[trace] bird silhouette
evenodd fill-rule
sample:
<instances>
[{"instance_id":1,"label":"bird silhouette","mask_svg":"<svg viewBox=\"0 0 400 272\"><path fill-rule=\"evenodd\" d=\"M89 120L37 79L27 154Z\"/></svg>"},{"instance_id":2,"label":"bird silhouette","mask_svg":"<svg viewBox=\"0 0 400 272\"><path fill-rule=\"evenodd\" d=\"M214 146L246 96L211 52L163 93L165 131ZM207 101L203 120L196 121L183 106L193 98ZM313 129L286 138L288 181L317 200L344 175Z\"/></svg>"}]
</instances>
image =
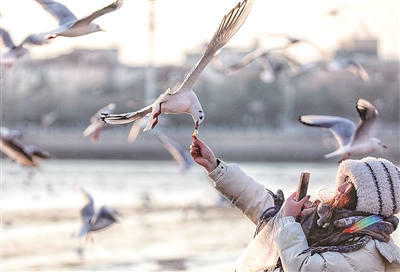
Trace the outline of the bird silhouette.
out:
<instances>
[{"instance_id":1,"label":"bird silhouette","mask_svg":"<svg viewBox=\"0 0 400 272\"><path fill-rule=\"evenodd\" d=\"M261 62L264 72L273 74L277 73L279 68L277 67L276 63L272 60L270 56L271 52L284 49L280 47L278 48L271 49L259 48L249 53L244 57L237 63L227 68L221 70L226 75L230 75L228 76L235 74L241 70L246 67L252 62L258 58Z\"/></svg>"},{"instance_id":2,"label":"bird silhouette","mask_svg":"<svg viewBox=\"0 0 400 272\"><path fill-rule=\"evenodd\" d=\"M331 72L335 72L348 71L352 73L355 76L366 82L370 80L369 76L365 69L364 68L358 61L350 59L335 59L326 63L323 67L326 71Z\"/></svg>"},{"instance_id":3,"label":"bird silhouette","mask_svg":"<svg viewBox=\"0 0 400 272\"><path fill-rule=\"evenodd\" d=\"M3 63L9 68L19 59L28 54L29 50L24 45L42 45L47 43L46 39L36 34L32 34L26 37L19 45L15 45L8 31L4 29L0 28L0 32L3 45L8 48L8 51L1 53L1 63Z\"/></svg>"},{"instance_id":4,"label":"bird silhouette","mask_svg":"<svg viewBox=\"0 0 400 272\"><path fill-rule=\"evenodd\" d=\"M101 208L96 212L95 212L93 199L90 193L87 192L83 187L78 185L78 187L82 194L85 200L85 204L80 211L82 220L80 228L72 234L72 238L79 238L84 236L88 239L92 240L90 236L90 232L102 230L110 226L118 221L122 214L114 209L106 205L101 206Z\"/></svg>"},{"instance_id":5,"label":"bird silhouette","mask_svg":"<svg viewBox=\"0 0 400 272\"><path fill-rule=\"evenodd\" d=\"M331 9L326 13L328 16L335 17L339 16L344 10L348 9L348 6L343 4L344 5L339 6L335 8Z\"/></svg>"},{"instance_id":6,"label":"bird silhouette","mask_svg":"<svg viewBox=\"0 0 400 272\"><path fill-rule=\"evenodd\" d=\"M138 137L141 130L146 126L147 120L148 119L143 118L141 119L140 119L136 122L133 123L127 138L128 143L129 142L135 142L137 138Z\"/></svg>"},{"instance_id":7,"label":"bird silhouette","mask_svg":"<svg viewBox=\"0 0 400 272\"><path fill-rule=\"evenodd\" d=\"M268 83L274 82L278 76L289 68L288 74L292 76L299 73L301 67L299 63L292 58L287 56L286 50L292 47L293 45L301 43L307 43L311 45L324 55L326 54L323 50L307 39L303 38L304 39L297 38L282 34L268 34L270 35L282 37L286 40L284 45L268 48L259 47L246 55L237 63L227 68L222 68L222 64L218 61L215 62L213 67L220 72L228 76L236 74L255 60L259 60L263 69L260 75L260 79L265 82ZM273 54L279 54L282 60L278 61L274 60Z\"/></svg>"},{"instance_id":8,"label":"bird silhouette","mask_svg":"<svg viewBox=\"0 0 400 272\"><path fill-rule=\"evenodd\" d=\"M111 127L112 125L105 123L101 120L101 113L113 113L115 110L116 106L114 103L110 103L110 104L100 109L96 114L91 117L90 122L91 122L89 126L84 130L83 135L85 137L90 136L88 135L92 134L92 142L98 142L101 130Z\"/></svg>"},{"instance_id":9,"label":"bird silhouette","mask_svg":"<svg viewBox=\"0 0 400 272\"><path fill-rule=\"evenodd\" d=\"M351 156L362 156L387 147L381 140L371 137L370 134L371 127L378 116L378 111L370 102L364 99L359 99L356 106L359 116L359 122L356 127L355 123L348 119L336 116L316 115L303 115L298 118L300 122L306 125L323 128L328 130L332 133L339 144L340 147L335 151L325 155L325 158L329 158L340 155L343 157L339 162L347 159Z\"/></svg>"},{"instance_id":10,"label":"bird silhouette","mask_svg":"<svg viewBox=\"0 0 400 272\"><path fill-rule=\"evenodd\" d=\"M307 44L313 48L318 52L320 53L322 57L327 58L328 58L332 57L332 53L331 53L317 45L317 44L313 42L309 39L305 37L297 37L283 33L266 33L268 36L281 38L285 40L287 43L285 50L290 48L294 45L305 44Z\"/></svg>"},{"instance_id":11,"label":"bird silhouette","mask_svg":"<svg viewBox=\"0 0 400 272\"><path fill-rule=\"evenodd\" d=\"M40 159L47 159L51 157L48 152L40 149L34 145L27 145L21 141L22 134L18 131L9 129L5 127L0 127L0 150L10 158L14 161L24 166L31 167L38 167Z\"/></svg>"},{"instance_id":12,"label":"bird silhouette","mask_svg":"<svg viewBox=\"0 0 400 272\"><path fill-rule=\"evenodd\" d=\"M193 90L194 85L201 73L213 58L241 27L248 15L252 6L252 0L245 0L240 2L224 17L212 39L208 44L201 58L188 73L177 89L168 89L163 93L151 104L137 111L123 114L117 114L113 115L107 114L103 114L102 119L107 123L121 124L128 123L135 121L149 115L149 119L144 131L154 128L158 122L158 118L161 113L170 114L178 114L185 113L191 115L195 124L195 130L193 134L195 135L199 126L203 121L205 116L201 105L196 95Z\"/></svg>"},{"instance_id":13,"label":"bird silhouette","mask_svg":"<svg viewBox=\"0 0 400 272\"><path fill-rule=\"evenodd\" d=\"M185 149L182 145L173 140L162 132L157 132L156 136L158 139L178 163L180 172L183 173L189 169L194 162L193 158L190 156L189 151Z\"/></svg>"},{"instance_id":14,"label":"bird silhouette","mask_svg":"<svg viewBox=\"0 0 400 272\"><path fill-rule=\"evenodd\" d=\"M123 4L123 0L118 0L111 4L101 9L94 12L88 16L78 19L67 7L60 3L52 0L34 0L42 6L42 8L52 15L54 19L58 20L59 27L51 31L44 32L39 34L39 35L48 39L56 38L58 36L71 37L75 37L90 34L96 32L103 31L100 26L92 22L94 20L99 17L103 15L114 11L120 8Z\"/></svg>"}]
</instances>

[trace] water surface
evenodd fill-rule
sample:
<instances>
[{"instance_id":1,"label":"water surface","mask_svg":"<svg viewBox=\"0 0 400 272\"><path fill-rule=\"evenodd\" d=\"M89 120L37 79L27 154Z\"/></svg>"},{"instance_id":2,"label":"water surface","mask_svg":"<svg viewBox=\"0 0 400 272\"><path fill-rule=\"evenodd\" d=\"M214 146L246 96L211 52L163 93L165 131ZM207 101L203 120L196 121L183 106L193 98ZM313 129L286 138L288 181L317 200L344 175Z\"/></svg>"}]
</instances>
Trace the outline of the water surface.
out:
<instances>
[{"instance_id":1,"label":"water surface","mask_svg":"<svg viewBox=\"0 0 400 272\"><path fill-rule=\"evenodd\" d=\"M233 271L236 259L252 237L255 226L234 207L221 202L219 193L214 189L203 168L195 164L185 173L180 173L175 161L56 160L43 161L39 171L31 171L3 158L1 165L2 206L2 270L17 271L25 270L60 271L74 270L155 271L175 270L188 271ZM240 162L239 164L248 174L273 191L281 189L288 195L296 190L300 171L311 171L309 191L313 198L317 198L321 189L325 192L333 188L338 165L330 163L282 163ZM71 238L71 234L80 226L79 211L83 204L83 199L75 184L80 184L93 195L96 209L105 203L120 210L126 215L120 222L103 231L92 234L93 242ZM399 245L399 232L396 230L396 238Z\"/></svg>"}]
</instances>

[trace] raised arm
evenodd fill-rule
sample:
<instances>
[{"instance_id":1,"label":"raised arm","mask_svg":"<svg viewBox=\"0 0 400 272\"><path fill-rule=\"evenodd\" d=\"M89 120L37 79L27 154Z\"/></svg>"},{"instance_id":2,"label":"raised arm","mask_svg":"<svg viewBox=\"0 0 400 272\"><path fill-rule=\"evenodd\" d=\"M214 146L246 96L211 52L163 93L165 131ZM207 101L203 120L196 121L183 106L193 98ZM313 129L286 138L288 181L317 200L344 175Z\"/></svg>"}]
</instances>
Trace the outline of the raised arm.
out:
<instances>
[{"instance_id":1,"label":"raised arm","mask_svg":"<svg viewBox=\"0 0 400 272\"><path fill-rule=\"evenodd\" d=\"M264 186L249 176L236 164L228 164L217 159L211 149L202 141L196 137L193 137L193 141L190 149L190 153L196 163L202 166L207 170L209 178L213 180L215 188L222 194L245 215L255 224L257 224L262 213L268 208L274 206L274 199Z\"/></svg>"}]
</instances>

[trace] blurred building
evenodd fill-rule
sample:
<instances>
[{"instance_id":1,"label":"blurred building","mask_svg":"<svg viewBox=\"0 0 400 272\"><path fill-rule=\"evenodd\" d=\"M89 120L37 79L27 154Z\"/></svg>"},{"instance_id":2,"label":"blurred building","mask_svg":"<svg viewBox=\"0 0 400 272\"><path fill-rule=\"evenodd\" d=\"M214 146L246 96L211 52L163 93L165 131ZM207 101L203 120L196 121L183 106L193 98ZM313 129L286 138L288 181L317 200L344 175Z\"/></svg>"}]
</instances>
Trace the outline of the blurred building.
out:
<instances>
[{"instance_id":1,"label":"blurred building","mask_svg":"<svg viewBox=\"0 0 400 272\"><path fill-rule=\"evenodd\" d=\"M221 115L221 104L216 102L222 95L227 108L222 111L226 118L224 122L231 121L249 125L248 119L257 119L257 125L277 125L280 121L271 122L272 113L276 116L288 100L293 100L291 111L287 115L290 120L295 120L296 111L301 111L309 102L320 97L321 105L313 104L316 109L325 107L324 99L331 94L331 111L335 112L340 102L341 96L346 95L351 102L360 96L357 90L363 89L364 99L376 99L382 94L375 90L385 90L385 96L391 96L398 91L399 73L399 60L383 61L378 58L378 41L370 37L356 37L343 43L341 47L334 53L334 57L355 58L364 65L371 78L368 83L358 79L348 72L329 74L321 70L324 60L312 65L297 75L288 75L287 71L282 72L282 76L273 82L263 82L259 75L263 68L258 60L253 61L241 71L233 76L226 76L218 70L234 64L256 48L240 48L224 47L219 54L205 69L196 84L196 91L207 113L208 122L224 120ZM114 101L118 106L119 112L133 109L126 105L128 100L146 100L146 67L134 67L125 65L119 62L117 48L107 50L74 49L71 53L48 59L22 59L14 64L13 69L3 69L2 77L3 81L2 90L3 94L12 94L12 96L3 96L3 108L28 101L31 110L40 110L44 105L33 105L53 96L53 105L44 104L48 112L53 111L60 101L65 102L64 123L70 119L76 122L78 113L72 119L67 116L75 111L69 107L78 106L81 115L83 111L87 115L94 114L98 109ZM202 44L186 54L186 61L181 65L168 65L161 67L154 67L157 95L169 88L177 88L185 75L201 57L206 46ZM232 119L233 111L242 111L239 115L242 119ZM388 113L383 112L379 114L383 120ZM284 99L288 95L285 90L290 90L290 98ZM389 101L390 103L398 101L398 97ZM248 89L252 90L250 95L246 94ZM83 99L89 99L91 103L86 103ZM298 99L309 100L300 103ZM21 105L19 109L27 109ZM15 114L15 119L20 118ZM35 115L28 117L33 119ZM88 119L84 115L83 120Z\"/></svg>"},{"instance_id":2,"label":"blurred building","mask_svg":"<svg viewBox=\"0 0 400 272\"><path fill-rule=\"evenodd\" d=\"M25 59L15 63L11 70L3 73L4 84L3 87L7 89L11 89L15 95L23 95L29 93L39 93L41 92L55 94L73 95L83 92L81 91L99 92L108 86L119 89L124 89L129 85L136 82L141 82L144 74L143 67L131 67L121 64L118 59L118 49L111 49L107 50L97 49L93 50L85 49L74 49L70 54L62 54L54 58L48 59Z\"/></svg>"}]
</instances>

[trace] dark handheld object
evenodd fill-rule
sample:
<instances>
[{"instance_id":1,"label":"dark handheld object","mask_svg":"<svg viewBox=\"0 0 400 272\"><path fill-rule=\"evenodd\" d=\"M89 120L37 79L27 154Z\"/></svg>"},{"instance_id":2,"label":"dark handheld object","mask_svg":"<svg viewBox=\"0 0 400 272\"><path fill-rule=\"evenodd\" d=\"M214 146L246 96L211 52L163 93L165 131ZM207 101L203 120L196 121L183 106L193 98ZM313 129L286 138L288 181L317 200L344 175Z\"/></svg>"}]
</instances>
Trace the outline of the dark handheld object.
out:
<instances>
[{"instance_id":1,"label":"dark handheld object","mask_svg":"<svg viewBox=\"0 0 400 272\"><path fill-rule=\"evenodd\" d=\"M294 199L298 202L299 201L307 195L307 191L310 178L310 173L308 172L301 172L297 190L296 199Z\"/></svg>"}]
</instances>

